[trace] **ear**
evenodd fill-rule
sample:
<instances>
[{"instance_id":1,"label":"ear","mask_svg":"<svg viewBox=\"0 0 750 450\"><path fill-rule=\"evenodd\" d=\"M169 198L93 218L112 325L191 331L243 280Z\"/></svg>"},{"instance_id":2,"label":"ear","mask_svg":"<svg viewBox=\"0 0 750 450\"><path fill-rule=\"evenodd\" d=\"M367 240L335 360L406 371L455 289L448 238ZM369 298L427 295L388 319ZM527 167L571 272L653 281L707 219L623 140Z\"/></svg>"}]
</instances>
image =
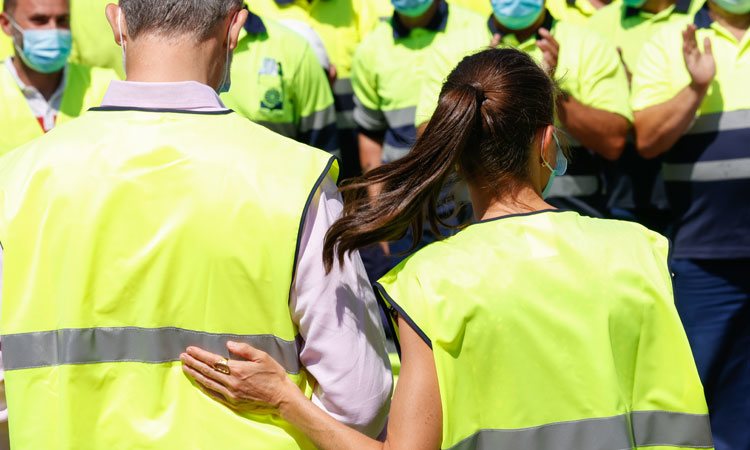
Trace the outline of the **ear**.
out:
<instances>
[{"instance_id":1,"label":"ear","mask_svg":"<svg viewBox=\"0 0 750 450\"><path fill-rule=\"evenodd\" d=\"M247 9L242 9L235 15L231 24L230 23L229 40L229 48L233 51L237 47L239 39L239 35L248 17L249 13Z\"/></svg>"},{"instance_id":2,"label":"ear","mask_svg":"<svg viewBox=\"0 0 750 450\"><path fill-rule=\"evenodd\" d=\"M108 21L113 32L115 42L119 45L123 47L123 41L126 42L129 40L125 15L122 13L121 8L117 5L109 3L104 10ZM120 29L122 32L122 41L121 38Z\"/></svg>"},{"instance_id":3,"label":"ear","mask_svg":"<svg viewBox=\"0 0 750 450\"><path fill-rule=\"evenodd\" d=\"M552 167L556 167L557 160L557 146L554 137L555 129L554 125L549 125L542 130L541 147L540 158L543 157L546 162Z\"/></svg>"},{"instance_id":4,"label":"ear","mask_svg":"<svg viewBox=\"0 0 750 450\"><path fill-rule=\"evenodd\" d=\"M7 36L13 37L13 28L11 25L10 21L6 12L2 12L4 13L0 13L0 27Z\"/></svg>"}]
</instances>

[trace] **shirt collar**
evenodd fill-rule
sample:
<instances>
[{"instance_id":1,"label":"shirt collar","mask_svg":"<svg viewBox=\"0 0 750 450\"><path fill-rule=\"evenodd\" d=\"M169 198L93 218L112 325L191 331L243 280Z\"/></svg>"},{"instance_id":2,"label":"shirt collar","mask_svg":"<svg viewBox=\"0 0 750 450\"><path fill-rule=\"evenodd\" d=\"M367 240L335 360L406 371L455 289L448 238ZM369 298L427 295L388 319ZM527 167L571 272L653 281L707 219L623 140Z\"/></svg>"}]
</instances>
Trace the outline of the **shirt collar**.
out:
<instances>
[{"instance_id":1,"label":"shirt collar","mask_svg":"<svg viewBox=\"0 0 750 450\"><path fill-rule=\"evenodd\" d=\"M12 61L12 57L8 57L4 63L6 68L24 95L25 97L36 96L42 97L41 93L36 87L25 84L20 78ZM63 76L59 85L48 101L50 103L63 95L67 83L68 75L68 68L67 63L63 70Z\"/></svg>"},{"instance_id":2,"label":"shirt collar","mask_svg":"<svg viewBox=\"0 0 750 450\"><path fill-rule=\"evenodd\" d=\"M543 22L537 30L536 29L535 35L537 39L541 39L541 36L539 34L539 29L544 28L551 31L555 21L552 15L549 10L545 10L545 18ZM495 16L491 15L490 16L487 23L490 31L492 35L498 34L503 35L503 33L496 27L494 17Z\"/></svg>"},{"instance_id":3,"label":"shirt collar","mask_svg":"<svg viewBox=\"0 0 750 450\"><path fill-rule=\"evenodd\" d=\"M435 15L427 25L423 28L431 31L438 32L444 31L446 29L449 12L449 5L444 1L442 1ZM394 11L391 21L394 39L407 38L412 31L402 23L397 13Z\"/></svg>"},{"instance_id":4,"label":"shirt collar","mask_svg":"<svg viewBox=\"0 0 750 450\"><path fill-rule=\"evenodd\" d=\"M677 0L674 6L673 12L684 14L688 13L693 0ZM624 6L624 18L630 18L636 16L640 14L642 10L638 8Z\"/></svg>"},{"instance_id":5,"label":"shirt collar","mask_svg":"<svg viewBox=\"0 0 750 450\"><path fill-rule=\"evenodd\" d=\"M694 23L698 29L705 29L710 28L714 21L710 14L708 4L707 2L696 14L694 19Z\"/></svg>"},{"instance_id":6,"label":"shirt collar","mask_svg":"<svg viewBox=\"0 0 750 450\"><path fill-rule=\"evenodd\" d=\"M147 82L112 81L105 95L101 107L116 107L154 109L163 109L193 111L201 111L205 112L227 110L212 87L194 81L156 83Z\"/></svg>"},{"instance_id":7,"label":"shirt collar","mask_svg":"<svg viewBox=\"0 0 750 450\"><path fill-rule=\"evenodd\" d=\"M245 23L244 28L248 34L256 35L267 34L267 29L262 19L257 15L249 11L248 19Z\"/></svg>"}]
</instances>

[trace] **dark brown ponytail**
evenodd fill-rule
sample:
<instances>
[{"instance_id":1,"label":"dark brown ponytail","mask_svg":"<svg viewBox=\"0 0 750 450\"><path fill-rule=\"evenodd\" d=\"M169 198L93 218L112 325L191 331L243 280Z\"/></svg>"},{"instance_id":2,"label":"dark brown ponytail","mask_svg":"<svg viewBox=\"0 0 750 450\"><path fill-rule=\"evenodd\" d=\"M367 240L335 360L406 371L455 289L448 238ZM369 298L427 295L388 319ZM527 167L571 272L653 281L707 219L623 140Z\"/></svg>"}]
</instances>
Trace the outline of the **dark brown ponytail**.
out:
<instances>
[{"instance_id":1,"label":"dark brown ponytail","mask_svg":"<svg viewBox=\"0 0 750 450\"><path fill-rule=\"evenodd\" d=\"M450 75L441 92L435 113L410 153L400 160L380 167L346 184L341 188L345 204L343 217L332 226L327 235L324 250L324 264L329 271L337 257L341 264L347 252L379 242L401 239L410 228L415 243L421 240L425 219L437 236L441 222L437 209L440 192L458 164L467 181L477 183L498 193L509 188L511 184L528 180L527 167L529 147L539 129L554 122L554 85L547 75L526 55L515 49L485 50L464 59ZM380 194L374 198L368 197L368 186L382 186Z\"/></svg>"}]
</instances>

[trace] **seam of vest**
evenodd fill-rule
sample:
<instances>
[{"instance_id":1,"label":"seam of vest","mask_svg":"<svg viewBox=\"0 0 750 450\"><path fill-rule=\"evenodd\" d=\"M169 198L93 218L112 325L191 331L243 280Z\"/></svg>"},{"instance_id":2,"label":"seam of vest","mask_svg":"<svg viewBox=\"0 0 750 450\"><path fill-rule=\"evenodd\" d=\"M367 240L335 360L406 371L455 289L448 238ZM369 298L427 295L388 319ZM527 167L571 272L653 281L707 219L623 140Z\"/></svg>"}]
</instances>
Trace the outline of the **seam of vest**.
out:
<instances>
[{"instance_id":1,"label":"seam of vest","mask_svg":"<svg viewBox=\"0 0 750 450\"><path fill-rule=\"evenodd\" d=\"M301 241L309 208L316 193L329 173L333 165L338 160L335 156L331 156L323 171L318 178L309 194L302 212L298 229L292 271L291 283L289 288L288 303L291 301L291 296L295 285L299 255L301 245Z\"/></svg>"},{"instance_id":2,"label":"seam of vest","mask_svg":"<svg viewBox=\"0 0 750 450\"><path fill-rule=\"evenodd\" d=\"M384 293L382 288L383 287L376 283L372 283L372 288L376 295L376 299L379 307L385 316L387 325L393 338L395 347L400 361L402 357L400 342L396 329L396 325L388 307L384 299Z\"/></svg>"},{"instance_id":3,"label":"seam of vest","mask_svg":"<svg viewBox=\"0 0 750 450\"><path fill-rule=\"evenodd\" d=\"M131 107L109 106L102 106L91 108L87 111L96 112L125 112L129 111L142 112L165 113L187 114L198 115L228 115L235 112L231 109L226 109L214 111L199 111L164 108L149 108Z\"/></svg>"},{"instance_id":4,"label":"seam of vest","mask_svg":"<svg viewBox=\"0 0 750 450\"><path fill-rule=\"evenodd\" d=\"M422 339L429 347L432 350L433 347L431 339L427 335L416 323L393 299L387 292L381 284L376 282L374 285L382 294L385 298L391 305L399 314L412 328Z\"/></svg>"},{"instance_id":5,"label":"seam of vest","mask_svg":"<svg viewBox=\"0 0 750 450\"><path fill-rule=\"evenodd\" d=\"M487 219L480 221L475 222L473 225L493 222L511 218L532 216L536 215L540 215L546 213L557 213L576 212L571 210L565 209L543 209L545 210L534 211L526 213L511 214L509 215L493 218Z\"/></svg>"}]
</instances>

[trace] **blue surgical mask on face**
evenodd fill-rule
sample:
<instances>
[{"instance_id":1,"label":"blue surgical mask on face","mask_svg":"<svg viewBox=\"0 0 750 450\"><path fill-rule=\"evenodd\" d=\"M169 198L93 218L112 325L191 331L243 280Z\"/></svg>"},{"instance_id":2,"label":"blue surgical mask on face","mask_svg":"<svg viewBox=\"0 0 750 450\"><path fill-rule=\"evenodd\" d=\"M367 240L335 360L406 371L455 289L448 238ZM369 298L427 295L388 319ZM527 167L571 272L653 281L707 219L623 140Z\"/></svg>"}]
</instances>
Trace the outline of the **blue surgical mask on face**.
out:
<instances>
[{"instance_id":1,"label":"blue surgical mask on face","mask_svg":"<svg viewBox=\"0 0 750 450\"><path fill-rule=\"evenodd\" d=\"M23 37L23 49L19 48L18 43L15 43L15 47L21 60L29 67L37 72L47 74L56 72L64 68L70 55L72 47L72 35L69 30L55 29L33 30L24 30L13 19L9 17L11 24Z\"/></svg>"},{"instance_id":2,"label":"blue surgical mask on face","mask_svg":"<svg viewBox=\"0 0 750 450\"><path fill-rule=\"evenodd\" d=\"M543 191L542 196L544 199L548 198L554 183L555 178L563 176L567 173L568 161L563 152L562 148L556 135L554 133L553 135L557 148L556 167L554 168L544 159L543 153L542 156L543 165L549 169L551 173L550 177Z\"/></svg>"},{"instance_id":3,"label":"blue surgical mask on face","mask_svg":"<svg viewBox=\"0 0 750 450\"><path fill-rule=\"evenodd\" d=\"M494 16L500 24L504 27L514 31L523 30L530 27L540 18L544 11L544 0L491 0L492 7Z\"/></svg>"},{"instance_id":4,"label":"blue surgical mask on face","mask_svg":"<svg viewBox=\"0 0 750 450\"><path fill-rule=\"evenodd\" d=\"M732 14L737 15L744 15L750 13L750 0L713 0L714 3L722 9Z\"/></svg>"},{"instance_id":5,"label":"blue surgical mask on face","mask_svg":"<svg viewBox=\"0 0 750 450\"><path fill-rule=\"evenodd\" d=\"M408 17L418 17L424 14L432 5L434 0L390 0L394 8L398 13Z\"/></svg>"}]
</instances>

